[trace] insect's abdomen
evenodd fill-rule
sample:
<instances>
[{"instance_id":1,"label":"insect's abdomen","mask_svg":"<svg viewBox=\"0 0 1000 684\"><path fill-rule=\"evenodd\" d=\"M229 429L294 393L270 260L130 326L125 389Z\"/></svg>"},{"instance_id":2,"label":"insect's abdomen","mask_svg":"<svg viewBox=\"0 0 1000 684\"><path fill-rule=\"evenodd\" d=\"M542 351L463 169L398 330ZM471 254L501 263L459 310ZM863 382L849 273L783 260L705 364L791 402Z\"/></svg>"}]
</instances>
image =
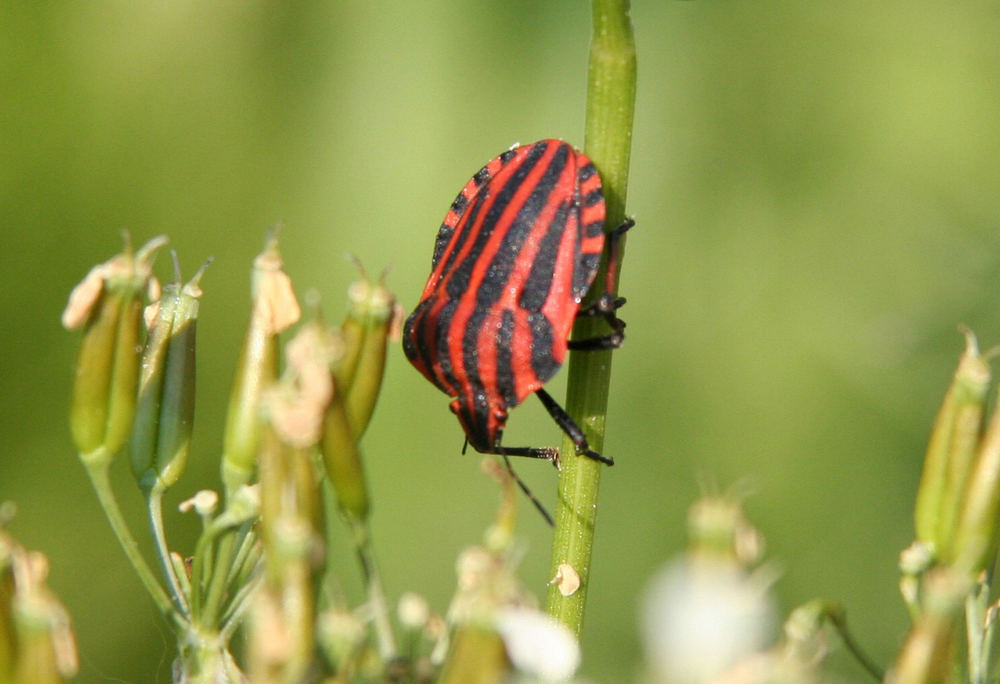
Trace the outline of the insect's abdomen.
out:
<instances>
[{"instance_id":1,"label":"insect's abdomen","mask_svg":"<svg viewBox=\"0 0 1000 684\"><path fill-rule=\"evenodd\" d=\"M450 397L484 394L491 407L512 407L539 388L559 369L565 358L567 342L580 301L595 276L604 242L603 226L605 209L599 177L589 159L562 141L548 140L512 149L490 161L469 182L455 200L439 231L434 251L431 274L417 308L405 323L404 348L410 361Z\"/></svg>"}]
</instances>

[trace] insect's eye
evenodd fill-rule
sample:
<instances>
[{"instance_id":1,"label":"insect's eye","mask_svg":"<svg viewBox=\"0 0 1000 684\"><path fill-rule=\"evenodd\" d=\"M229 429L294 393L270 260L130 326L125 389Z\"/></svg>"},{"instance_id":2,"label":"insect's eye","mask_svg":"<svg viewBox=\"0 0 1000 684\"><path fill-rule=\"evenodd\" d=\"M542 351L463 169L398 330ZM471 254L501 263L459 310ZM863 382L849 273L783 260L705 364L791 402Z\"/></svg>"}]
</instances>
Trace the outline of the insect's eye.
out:
<instances>
[{"instance_id":1,"label":"insect's eye","mask_svg":"<svg viewBox=\"0 0 1000 684\"><path fill-rule=\"evenodd\" d=\"M452 413L457 415L459 413L460 409L459 401L456 399L449 404L449 408Z\"/></svg>"}]
</instances>

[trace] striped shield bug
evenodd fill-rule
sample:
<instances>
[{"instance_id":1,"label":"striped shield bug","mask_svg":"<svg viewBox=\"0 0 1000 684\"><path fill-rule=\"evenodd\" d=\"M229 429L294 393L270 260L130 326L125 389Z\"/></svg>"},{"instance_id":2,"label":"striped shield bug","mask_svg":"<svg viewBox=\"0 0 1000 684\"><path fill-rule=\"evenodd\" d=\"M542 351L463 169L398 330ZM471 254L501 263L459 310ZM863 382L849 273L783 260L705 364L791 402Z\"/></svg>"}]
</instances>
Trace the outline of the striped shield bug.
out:
<instances>
[{"instance_id":1,"label":"striped shield bug","mask_svg":"<svg viewBox=\"0 0 1000 684\"><path fill-rule=\"evenodd\" d=\"M423 375L454 400L449 405L464 429L468 443L479 452L542 458L558 464L557 448L510 447L500 444L509 410L534 392L564 432L570 436L580 454L611 465L614 461L590 449L582 430L543 387L564 362L568 349L608 349L621 346L624 324L614 313L625 301L612 295L619 237L633 224L630 220L609 234L612 251L605 294L589 307L579 306L597 273L606 238L604 230L605 206L600 177L588 157L562 141L550 139L509 149L486 164L459 192L441 226L433 249L432 270L417 307L405 322L403 344L406 357ZM603 316L612 327L610 335L586 340L568 340L576 316Z\"/></svg>"}]
</instances>

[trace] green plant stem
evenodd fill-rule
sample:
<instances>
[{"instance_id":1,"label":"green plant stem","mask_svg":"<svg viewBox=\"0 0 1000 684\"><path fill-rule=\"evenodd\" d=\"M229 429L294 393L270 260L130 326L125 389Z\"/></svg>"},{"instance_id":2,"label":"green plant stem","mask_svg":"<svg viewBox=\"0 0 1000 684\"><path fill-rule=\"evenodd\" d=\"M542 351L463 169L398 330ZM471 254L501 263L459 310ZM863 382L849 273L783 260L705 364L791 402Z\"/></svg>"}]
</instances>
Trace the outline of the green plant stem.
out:
<instances>
[{"instance_id":1,"label":"green plant stem","mask_svg":"<svg viewBox=\"0 0 1000 684\"><path fill-rule=\"evenodd\" d=\"M242 579L246 579L256 566L256 560L253 555L257 540L250 523L244 523L238 529L237 533L239 541L227 578L227 584L231 586L239 586L243 584Z\"/></svg>"},{"instance_id":2,"label":"green plant stem","mask_svg":"<svg viewBox=\"0 0 1000 684\"><path fill-rule=\"evenodd\" d=\"M100 503L104 511L109 523L125 553L143 584L161 613L180 627L186 627L186 622L173 605L169 597L157 580L155 574L143 557L136 541L129 530L119 507L110 483L108 467L105 463L92 464L87 457L81 457Z\"/></svg>"},{"instance_id":3,"label":"green plant stem","mask_svg":"<svg viewBox=\"0 0 1000 684\"><path fill-rule=\"evenodd\" d=\"M199 621L202 613L202 605L204 598L205 589L210 579L212 570L211 545L216 536L216 531L213 526L209 525L204 527L196 543L192 561L191 580L192 589L190 598L192 615L194 620Z\"/></svg>"},{"instance_id":4,"label":"green plant stem","mask_svg":"<svg viewBox=\"0 0 1000 684\"><path fill-rule=\"evenodd\" d=\"M235 540L236 530L228 529L222 533L205 600L199 618L201 625L206 628L215 628L222 611L222 604L230 568L235 550Z\"/></svg>"},{"instance_id":5,"label":"green plant stem","mask_svg":"<svg viewBox=\"0 0 1000 684\"><path fill-rule=\"evenodd\" d=\"M868 655L861 647L848 628L843 613L839 611L830 615L830 621L848 650L856 660L874 680L879 682L883 681L885 674L883 669L872 659Z\"/></svg>"},{"instance_id":6,"label":"green plant stem","mask_svg":"<svg viewBox=\"0 0 1000 684\"><path fill-rule=\"evenodd\" d=\"M227 612L220 621L221 627L219 631L222 642L228 644L234 632L240 625L244 616L251 606L253 597L263 582L264 577L263 573L257 573L254 577L250 578L239 587L229 605Z\"/></svg>"},{"instance_id":7,"label":"green plant stem","mask_svg":"<svg viewBox=\"0 0 1000 684\"><path fill-rule=\"evenodd\" d=\"M256 531L246 533L248 537L252 537L253 540L246 553L239 552L237 560L233 562L236 574L230 573L229 586L241 586L247 583L259 569L262 563L263 549L256 537Z\"/></svg>"},{"instance_id":8,"label":"green plant stem","mask_svg":"<svg viewBox=\"0 0 1000 684\"><path fill-rule=\"evenodd\" d=\"M350 527L368 595L368 601L372 616L378 652L383 663L389 663L397 657L397 647L389 617L389 609L375 557L367 524L363 521L349 518L348 523Z\"/></svg>"},{"instance_id":9,"label":"green plant stem","mask_svg":"<svg viewBox=\"0 0 1000 684\"><path fill-rule=\"evenodd\" d=\"M635 47L627 0L593 0L593 33L589 58L587 111L584 150L600 172L606 204L606 229L623 223L634 111L636 72ZM553 577L561 564L571 565L581 577L580 589L564 597L555 585L549 587L546 611L579 635L582 630L597 509L597 497L602 465L592 459L574 456L574 444L567 437L562 444L562 469L560 475L551 567ZM577 351L570 354L566 408L583 429L591 448L600 452L603 447L611 364L611 352ZM574 326L574 338L583 339L608 334L603 319L580 318ZM605 291L605 262L585 303Z\"/></svg>"},{"instance_id":10,"label":"green plant stem","mask_svg":"<svg viewBox=\"0 0 1000 684\"><path fill-rule=\"evenodd\" d=\"M163 491L155 486L147 495L147 505L150 524L152 529L157 553L163 573L166 577L175 603L186 617L190 617L190 607L186 596L174 571L166 538L162 514L162 503Z\"/></svg>"}]
</instances>

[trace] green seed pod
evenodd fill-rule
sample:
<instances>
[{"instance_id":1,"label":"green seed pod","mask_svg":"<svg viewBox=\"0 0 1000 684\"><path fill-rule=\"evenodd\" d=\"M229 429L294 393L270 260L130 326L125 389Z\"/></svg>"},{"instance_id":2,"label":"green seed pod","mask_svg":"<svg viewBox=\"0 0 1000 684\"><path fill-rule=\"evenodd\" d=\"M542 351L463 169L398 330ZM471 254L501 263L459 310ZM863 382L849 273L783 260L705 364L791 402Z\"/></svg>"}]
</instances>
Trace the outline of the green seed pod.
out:
<instances>
[{"instance_id":1,"label":"green seed pod","mask_svg":"<svg viewBox=\"0 0 1000 684\"><path fill-rule=\"evenodd\" d=\"M27 551L3 529L4 521L0 520L0 682L21 682L28 683L63 682L75 675L78 669L77 653L68 615L63 607L46 583L48 563L43 555Z\"/></svg>"},{"instance_id":2,"label":"green seed pod","mask_svg":"<svg viewBox=\"0 0 1000 684\"><path fill-rule=\"evenodd\" d=\"M966 347L937 417L929 443L917 496L915 510L915 524L917 539L933 549L937 558L951 561L953 539L961 504L981 434L983 411L991 376L990 369L978 350L975 337L970 331L966 331Z\"/></svg>"},{"instance_id":3,"label":"green seed pod","mask_svg":"<svg viewBox=\"0 0 1000 684\"><path fill-rule=\"evenodd\" d=\"M452 645L438 681L442 684L492 684L505 681L511 676L512 670L502 639L496 632L476 626L463 626L456 629Z\"/></svg>"},{"instance_id":4,"label":"green seed pod","mask_svg":"<svg viewBox=\"0 0 1000 684\"><path fill-rule=\"evenodd\" d=\"M304 560L312 567L318 567L322 554L315 553L322 544L322 511L319 478L310 450L288 444L273 427L264 429L261 434L260 491L260 513L262 537L268 562L268 573L273 581L279 581L284 568Z\"/></svg>"},{"instance_id":5,"label":"green seed pod","mask_svg":"<svg viewBox=\"0 0 1000 684\"><path fill-rule=\"evenodd\" d=\"M317 444L322 454L326 474L344 512L359 520L367 516L369 504L361 459L347 417L343 397L337 385L333 370L343 358L343 346L339 335L328 328L317 316L301 328L286 347L287 368L274 391L269 393L266 408L268 418L280 438L288 444L302 448Z\"/></svg>"},{"instance_id":6,"label":"green seed pod","mask_svg":"<svg viewBox=\"0 0 1000 684\"><path fill-rule=\"evenodd\" d=\"M253 681L303 681L313 660L314 648L315 603L314 590L323 567L324 554L323 543L321 484L311 448L289 444L280 433L284 430L265 420L260 439L260 522L265 554L266 582L255 598L251 624L250 670ZM270 418L273 412L289 408L280 406L287 398L268 392L263 404L264 415ZM267 646L280 641L285 648L267 650ZM260 658L266 651L268 658Z\"/></svg>"},{"instance_id":7,"label":"green seed pod","mask_svg":"<svg viewBox=\"0 0 1000 684\"><path fill-rule=\"evenodd\" d=\"M148 493L156 489L164 491L177 482L186 465L194 417L196 325L201 292L198 282L204 271L204 265L191 281L182 287L177 283L166 286L143 354L138 405L130 444L132 471L141 489Z\"/></svg>"},{"instance_id":8,"label":"green seed pod","mask_svg":"<svg viewBox=\"0 0 1000 684\"><path fill-rule=\"evenodd\" d=\"M366 430L373 412L384 374L387 343L395 313L395 298L383 284L384 276L373 285L362 272L362 279L352 284L349 290L349 311L341 331L345 341L346 351L337 372L338 384L345 396L344 404L348 422L355 439L359 440Z\"/></svg>"},{"instance_id":9,"label":"green seed pod","mask_svg":"<svg viewBox=\"0 0 1000 684\"><path fill-rule=\"evenodd\" d=\"M286 369L277 384L263 395L261 405L267 439L262 442L260 470L261 516L295 515L318 520L321 510L317 498L306 499L319 484L319 472L315 463L313 450L322 438L324 415L333 394L333 381L331 366L339 357L341 349L337 338L317 317L304 325L285 347ZM318 530L322 527L314 521L312 528Z\"/></svg>"},{"instance_id":10,"label":"green seed pod","mask_svg":"<svg viewBox=\"0 0 1000 684\"><path fill-rule=\"evenodd\" d=\"M38 588L18 601L17 619L19 648L17 673L13 681L37 684L58 684L67 680L76 674L78 668L75 644L69 625L69 618L61 604L45 588Z\"/></svg>"},{"instance_id":11,"label":"green seed pod","mask_svg":"<svg viewBox=\"0 0 1000 684\"><path fill-rule=\"evenodd\" d=\"M370 508L370 504L361 456L348 417L345 405L340 393L335 390L325 413L323 435L320 445L326 473L336 495L339 506L347 515L361 521L366 519Z\"/></svg>"},{"instance_id":12,"label":"green seed pod","mask_svg":"<svg viewBox=\"0 0 1000 684\"><path fill-rule=\"evenodd\" d=\"M276 236L271 235L264 251L255 259L252 276L252 311L241 351L229 403L223 442L222 475L228 500L239 487L251 481L255 465L260 432L259 403L262 390L277 379L278 367L278 334L298 320L300 312L289 278L283 271Z\"/></svg>"},{"instance_id":13,"label":"green seed pod","mask_svg":"<svg viewBox=\"0 0 1000 684\"><path fill-rule=\"evenodd\" d=\"M0 529L0 682L6 682L11 681L16 657L17 644L15 627L13 621L13 607L15 590L13 568L13 555L14 549L10 538Z\"/></svg>"},{"instance_id":14,"label":"green seed pod","mask_svg":"<svg viewBox=\"0 0 1000 684\"><path fill-rule=\"evenodd\" d=\"M342 392L348 392L354 380L360 358L365 335L364 318L354 317L350 308L348 314L341 326L340 334L344 347L344 353L336 365L335 372L336 383Z\"/></svg>"},{"instance_id":15,"label":"green seed pod","mask_svg":"<svg viewBox=\"0 0 1000 684\"><path fill-rule=\"evenodd\" d=\"M974 577L989 564L996 555L998 516L1000 512L1000 412L995 411L990 420L978 452L966 490L961 500L961 513L955 537L954 552L956 567Z\"/></svg>"},{"instance_id":16,"label":"green seed pod","mask_svg":"<svg viewBox=\"0 0 1000 684\"><path fill-rule=\"evenodd\" d=\"M94 268L74 290L63 316L63 325L70 330L84 325L71 402L70 423L75 446L88 463L105 464L121 449L129 433L135 410L142 328L142 294L151 281L151 261L157 249L165 243L165 238L158 238L151 241L133 256L129 244L122 253Z\"/></svg>"},{"instance_id":17,"label":"green seed pod","mask_svg":"<svg viewBox=\"0 0 1000 684\"><path fill-rule=\"evenodd\" d=\"M954 641L965 601L972 587L967 578L955 573L949 568L940 566L929 571L925 577L923 606L925 610L914 623L892 668L886 675L884 681L891 684L932 683L953 681L952 674Z\"/></svg>"}]
</instances>

